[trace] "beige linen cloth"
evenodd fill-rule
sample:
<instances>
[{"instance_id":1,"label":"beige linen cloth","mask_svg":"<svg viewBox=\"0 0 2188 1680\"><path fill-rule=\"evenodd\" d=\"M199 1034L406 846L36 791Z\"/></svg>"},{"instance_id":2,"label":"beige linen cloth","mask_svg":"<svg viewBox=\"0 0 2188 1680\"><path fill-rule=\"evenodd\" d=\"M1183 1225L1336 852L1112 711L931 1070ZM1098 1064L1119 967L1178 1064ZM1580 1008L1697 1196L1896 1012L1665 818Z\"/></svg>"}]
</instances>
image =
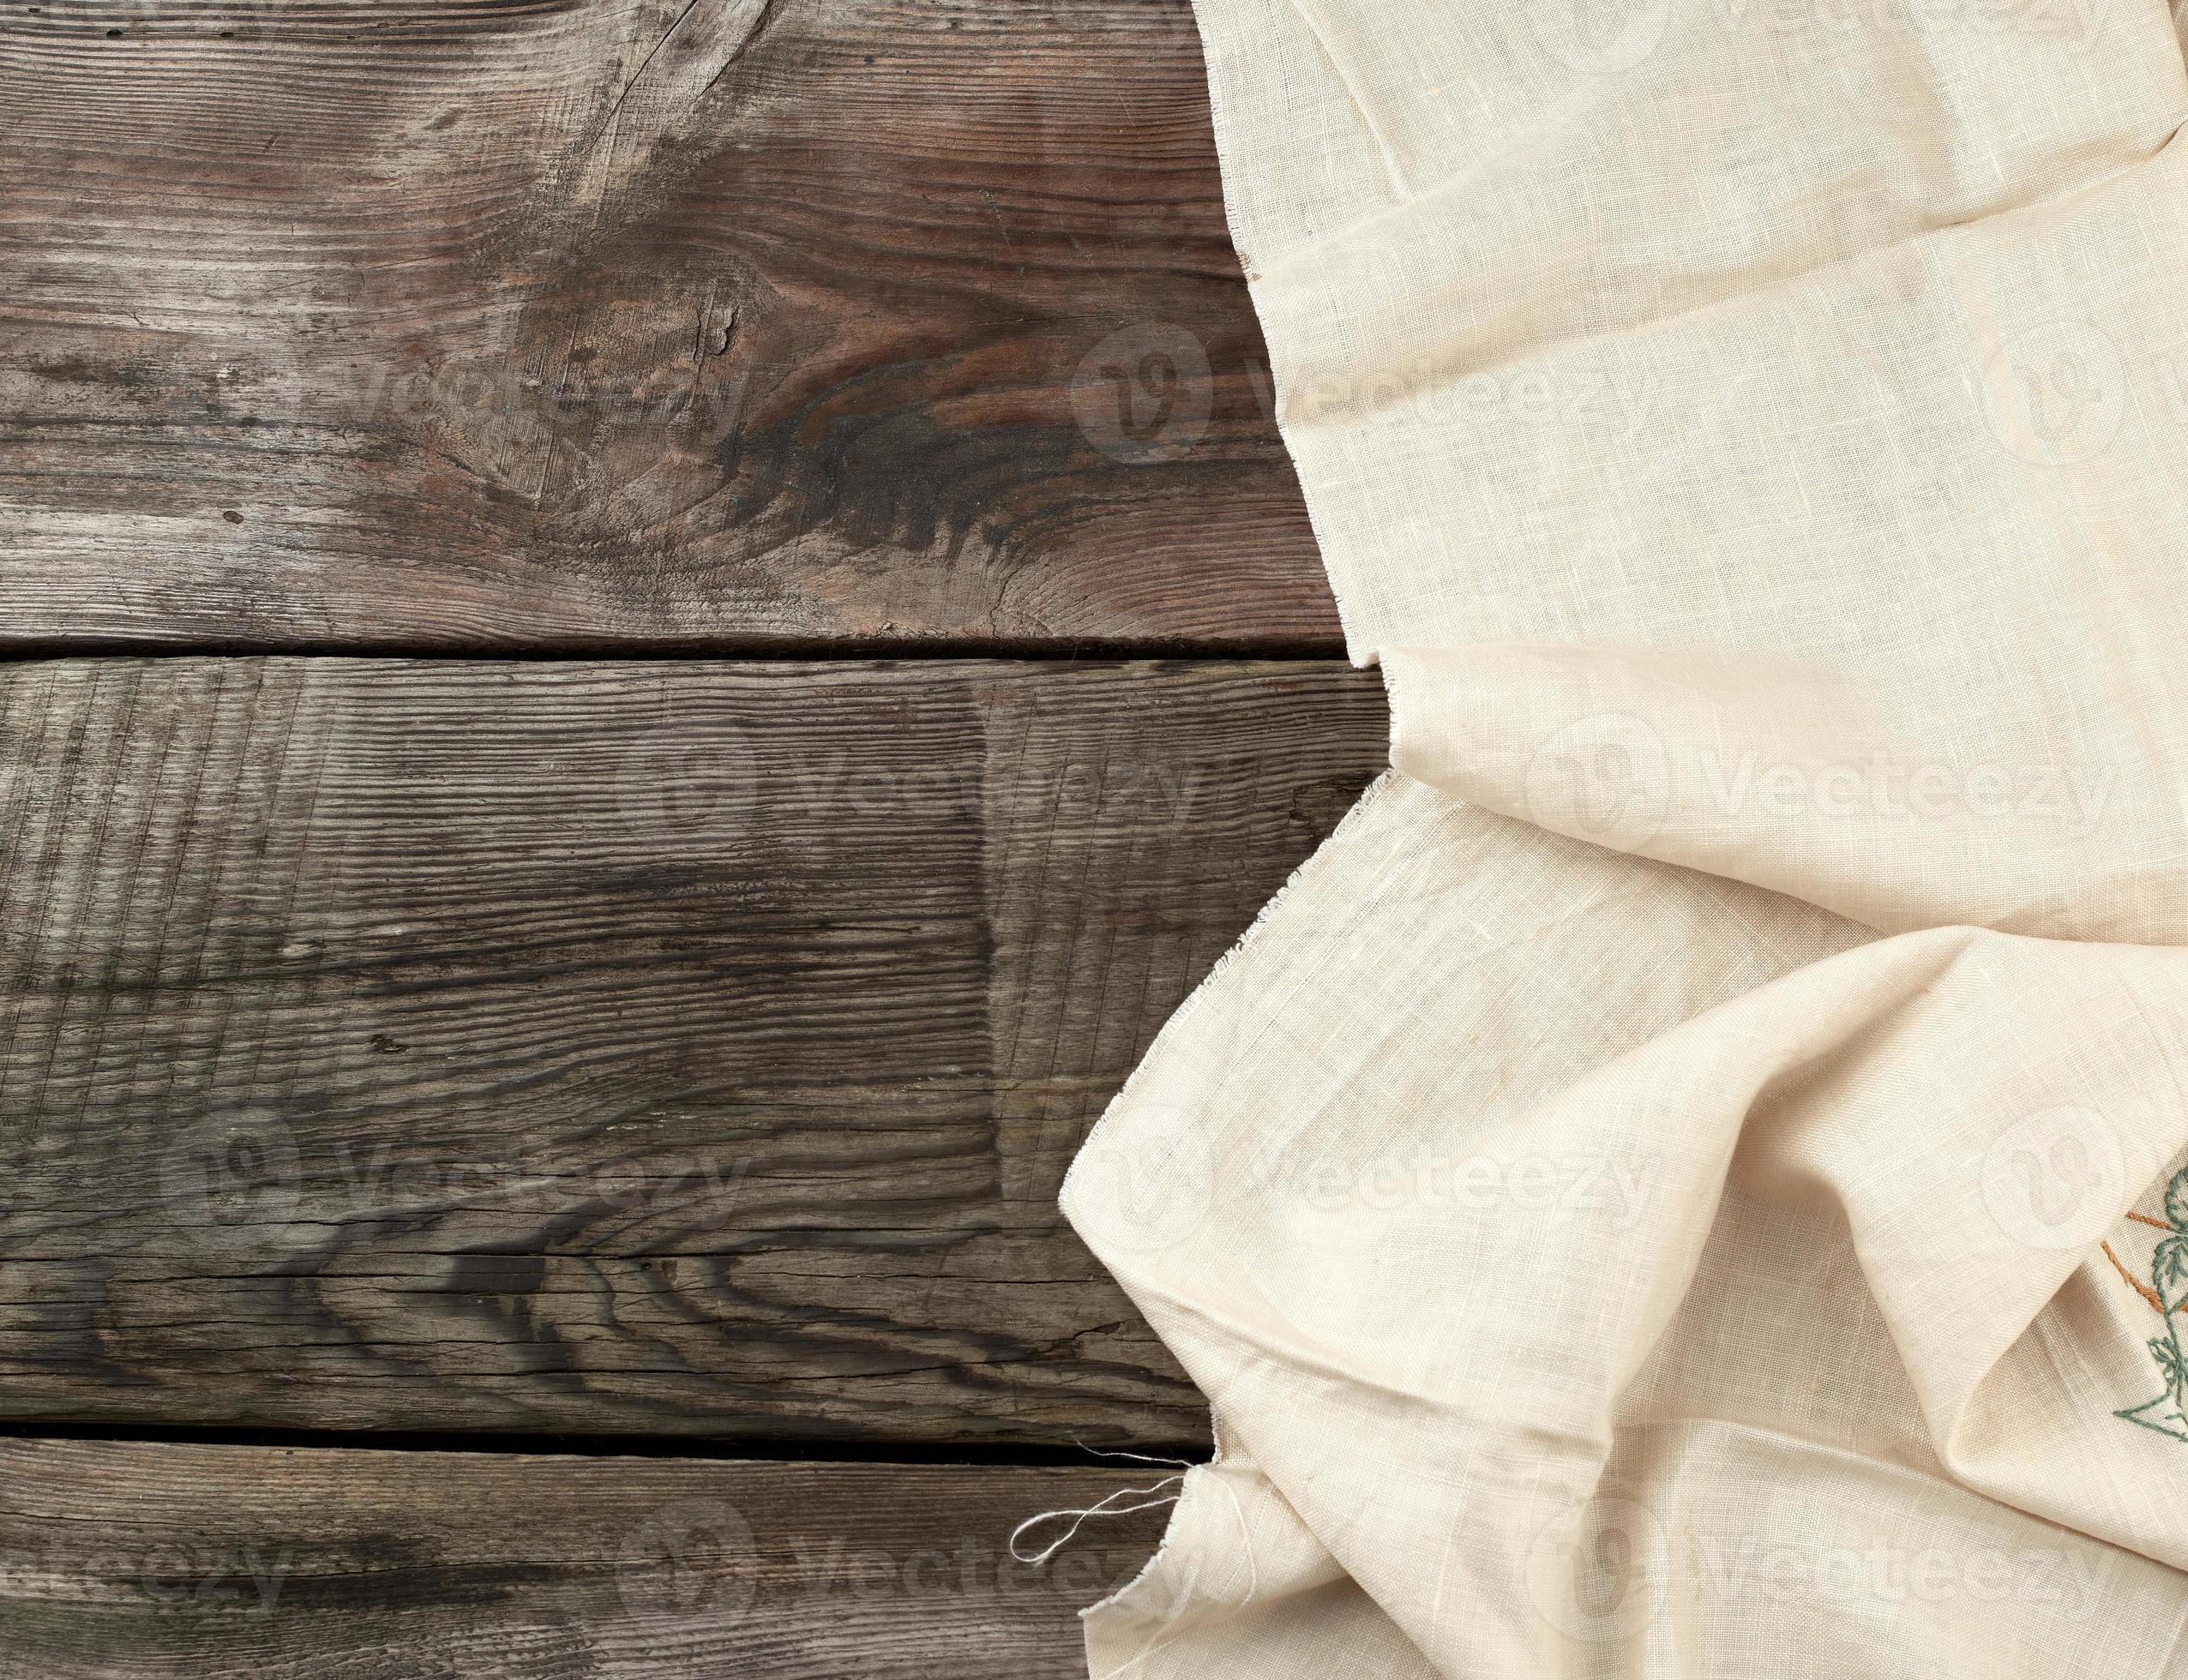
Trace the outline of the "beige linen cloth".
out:
<instances>
[{"instance_id":1,"label":"beige linen cloth","mask_svg":"<svg viewBox=\"0 0 2188 1680\"><path fill-rule=\"evenodd\" d=\"M1945 1677L2121 1680L2188 1674L2188 1436L2179 1313L2187 1292L2188 786L2188 82L2173 19L2143 0L1198 0L1234 231L1269 337L1278 402L1357 662L1381 665L1393 695L1393 766L1166 1030L1075 1163L1063 1205L1212 1401L1219 1456L1187 1477L1163 1549L1143 1576L1086 1616L1092 1673L1181 1680L1361 1676Z\"/></svg>"}]
</instances>

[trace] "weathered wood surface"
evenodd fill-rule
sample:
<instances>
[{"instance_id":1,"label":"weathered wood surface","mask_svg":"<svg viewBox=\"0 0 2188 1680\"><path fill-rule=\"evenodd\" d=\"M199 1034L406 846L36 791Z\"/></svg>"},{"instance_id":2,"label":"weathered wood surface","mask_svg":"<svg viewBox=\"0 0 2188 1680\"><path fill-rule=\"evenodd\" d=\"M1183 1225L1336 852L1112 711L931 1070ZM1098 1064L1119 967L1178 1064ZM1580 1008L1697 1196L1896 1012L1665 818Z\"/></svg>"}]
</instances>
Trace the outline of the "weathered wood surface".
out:
<instances>
[{"instance_id":1,"label":"weathered wood surface","mask_svg":"<svg viewBox=\"0 0 2188 1680\"><path fill-rule=\"evenodd\" d=\"M1010 1558L1005 1538L1024 1517L1155 1481L1161 1470L975 1469L15 1441L0 1443L0 1673L51 1679L421 1680L421 1677L690 1677L698 1680L1082 1680L1086 1671L1075 1611L1127 1581L1151 1552L1165 1514L1157 1510L1091 1524L1064 1555L1037 1570Z\"/></svg>"},{"instance_id":2,"label":"weathered wood surface","mask_svg":"<svg viewBox=\"0 0 2188 1680\"><path fill-rule=\"evenodd\" d=\"M0 175L0 643L278 648L1019 648L1066 644L1335 651L1338 630L1271 411L1262 343L1225 230L1199 49L1184 0L52 0L0 13L0 93L9 159Z\"/></svg>"},{"instance_id":3,"label":"weathered wood surface","mask_svg":"<svg viewBox=\"0 0 2188 1680\"><path fill-rule=\"evenodd\" d=\"M162 658L0 667L0 1414L28 1419L1112 1444L1197 1442L1204 1406L1053 1205L1069 1156L1152 1034L1385 761L1385 707L1376 678L1332 664L635 664Z\"/></svg>"}]
</instances>

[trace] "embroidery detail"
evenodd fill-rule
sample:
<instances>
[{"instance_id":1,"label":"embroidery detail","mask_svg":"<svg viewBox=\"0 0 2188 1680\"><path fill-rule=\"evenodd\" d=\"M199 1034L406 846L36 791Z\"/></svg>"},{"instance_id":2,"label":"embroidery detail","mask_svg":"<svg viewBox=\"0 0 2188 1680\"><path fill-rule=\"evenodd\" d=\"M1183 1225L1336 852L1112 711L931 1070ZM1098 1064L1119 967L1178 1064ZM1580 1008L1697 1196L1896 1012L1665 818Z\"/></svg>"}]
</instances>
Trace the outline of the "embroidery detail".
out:
<instances>
[{"instance_id":1,"label":"embroidery detail","mask_svg":"<svg viewBox=\"0 0 2188 1680\"><path fill-rule=\"evenodd\" d=\"M2119 1411L2113 1415L2188 1443L2188 1359L2185 1356L2174 1316L2188 1300L2188 1167L2170 1179L2164 1197L2167 1235L2158 1242L2151 1262L2151 1289L2143 1292L2146 1300L2152 1298L2162 1320L2162 1334L2149 1340L2148 1347L2165 1380L2165 1392L2139 1406ZM2144 1216L2142 1222L2158 1224Z\"/></svg>"},{"instance_id":2,"label":"embroidery detail","mask_svg":"<svg viewBox=\"0 0 2188 1680\"><path fill-rule=\"evenodd\" d=\"M2156 1290L2136 1278L2108 1239L2101 1244L2101 1250L2123 1281L2137 1292L2155 1311L2165 1311ZM2165 1221L2131 1210L2124 1216L2126 1220L2167 1231L2173 1228Z\"/></svg>"}]
</instances>

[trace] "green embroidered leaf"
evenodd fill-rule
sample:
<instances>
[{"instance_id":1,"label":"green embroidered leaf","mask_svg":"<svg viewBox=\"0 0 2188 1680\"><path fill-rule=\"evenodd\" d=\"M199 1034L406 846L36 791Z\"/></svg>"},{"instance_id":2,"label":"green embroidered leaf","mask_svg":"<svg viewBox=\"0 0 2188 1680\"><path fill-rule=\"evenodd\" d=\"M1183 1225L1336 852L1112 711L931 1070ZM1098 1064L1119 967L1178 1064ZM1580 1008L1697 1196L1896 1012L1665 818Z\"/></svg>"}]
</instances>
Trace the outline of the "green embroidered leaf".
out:
<instances>
[{"instance_id":1,"label":"green embroidered leaf","mask_svg":"<svg viewBox=\"0 0 2188 1680\"><path fill-rule=\"evenodd\" d=\"M2173 1394L2169 1391L2140 1405L2117 1412L2113 1415L2183 1441L2188 1441L2188 1419Z\"/></svg>"},{"instance_id":2,"label":"green embroidered leaf","mask_svg":"<svg viewBox=\"0 0 2188 1680\"><path fill-rule=\"evenodd\" d=\"M2176 1233L2167 1237L2157 1245L2153 1258L2152 1276L2161 1294L2188 1279L2188 1237Z\"/></svg>"},{"instance_id":3,"label":"green embroidered leaf","mask_svg":"<svg viewBox=\"0 0 2188 1680\"><path fill-rule=\"evenodd\" d=\"M2165 1210L2169 1221L2178 1229L2188 1231L2188 1167L2174 1175L2168 1183L2164 1197Z\"/></svg>"},{"instance_id":4,"label":"green embroidered leaf","mask_svg":"<svg viewBox=\"0 0 2188 1680\"><path fill-rule=\"evenodd\" d=\"M2166 1191L2164 1204L2167 1219L2177 1230L2188 1231L2188 1169L2185 1169L2172 1179Z\"/></svg>"},{"instance_id":5,"label":"green embroidered leaf","mask_svg":"<svg viewBox=\"0 0 2188 1680\"><path fill-rule=\"evenodd\" d=\"M2151 1339L2148 1344L2149 1350L2166 1377L2169 1388L2179 1385L2184 1375L2183 1356L2169 1337L2161 1335Z\"/></svg>"}]
</instances>

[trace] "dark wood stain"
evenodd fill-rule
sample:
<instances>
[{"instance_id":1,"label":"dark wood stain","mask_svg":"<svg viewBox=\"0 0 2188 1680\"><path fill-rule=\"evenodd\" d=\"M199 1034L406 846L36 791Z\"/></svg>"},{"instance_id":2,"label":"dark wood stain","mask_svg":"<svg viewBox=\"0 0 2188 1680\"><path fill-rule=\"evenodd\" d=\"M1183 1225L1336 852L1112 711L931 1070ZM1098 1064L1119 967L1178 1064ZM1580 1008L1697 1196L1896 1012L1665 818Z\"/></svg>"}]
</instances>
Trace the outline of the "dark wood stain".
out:
<instances>
[{"instance_id":1,"label":"dark wood stain","mask_svg":"<svg viewBox=\"0 0 2188 1680\"><path fill-rule=\"evenodd\" d=\"M1385 761L1380 688L1346 668L1223 207L1188 0L59 0L0 12L0 1422L153 1440L0 1439L0 1675L148 1676L1079 1677L1078 1611L1142 1567L1164 1514L1103 1521L1041 1571L1007 1558L1013 1526L1168 1473L1002 1464L1076 1443L1157 1451L1205 1446L1205 1404L1055 1208L1065 1167L1151 1036ZM824 1456L984 1457L983 1467L707 1459L706 1440ZM646 1457L517 1453L553 1432ZM1205 663L1083 663L1156 650Z\"/></svg>"},{"instance_id":2,"label":"dark wood stain","mask_svg":"<svg viewBox=\"0 0 2188 1680\"><path fill-rule=\"evenodd\" d=\"M253 647L1046 646L1060 644L1337 649L1337 625L1268 399L1265 351L1224 224L1199 46L1185 0L640 0L616 6L340 0L295 7L244 0L169 15L104 0L0 15L0 98L15 115L0 205L0 499L7 507L0 641Z\"/></svg>"},{"instance_id":3,"label":"dark wood stain","mask_svg":"<svg viewBox=\"0 0 2188 1680\"><path fill-rule=\"evenodd\" d=\"M177 658L18 664L0 675L0 1413L21 1419L956 1442L1175 1443L1204 1436L1203 1403L1054 1207L1064 1166L1153 1033L1380 765L1386 723L1375 678L1334 664L588 663Z\"/></svg>"},{"instance_id":4,"label":"dark wood stain","mask_svg":"<svg viewBox=\"0 0 2188 1680\"><path fill-rule=\"evenodd\" d=\"M376 1680L465 1675L736 1677L738 1680L836 1680L851 1674L897 1680L1074 1680L1086 1672L1075 1611L1127 1581L1151 1551L1164 1512L1113 1517L1052 1565L1028 1569L1008 1556L1006 1537L1022 1519L1144 1484L1137 1469L977 1468L324 1450L164 1443L6 1441L0 1455L0 1671L59 1680L310 1674Z\"/></svg>"}]
</instances>

